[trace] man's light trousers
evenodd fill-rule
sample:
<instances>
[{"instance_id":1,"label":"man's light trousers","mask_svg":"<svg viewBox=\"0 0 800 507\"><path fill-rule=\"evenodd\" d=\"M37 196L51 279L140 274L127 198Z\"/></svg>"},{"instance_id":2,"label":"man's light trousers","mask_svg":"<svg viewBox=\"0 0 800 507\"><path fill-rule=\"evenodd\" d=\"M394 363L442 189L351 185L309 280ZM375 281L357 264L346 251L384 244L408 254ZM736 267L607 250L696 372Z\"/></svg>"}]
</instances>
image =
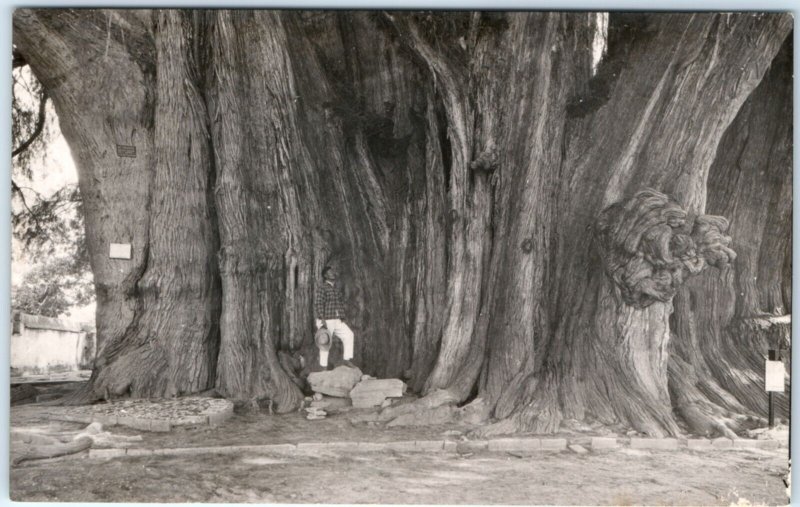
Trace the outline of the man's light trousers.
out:
<instances>
[{"instance_id":1,"label":"man's light trousers","mask_svg":"<svg viewBox=\"0 0 800 507\"><path fill-rule=\"evenodd\" d=\"M339 319L325 320L327 328L333 337L337 337L343 342L343 359L348 360L352 359L354 355L354 335L351 329L343 322ZM320 350L320 365L326 367L328 363L329 350Z\"/></svg>"}]
</instances>

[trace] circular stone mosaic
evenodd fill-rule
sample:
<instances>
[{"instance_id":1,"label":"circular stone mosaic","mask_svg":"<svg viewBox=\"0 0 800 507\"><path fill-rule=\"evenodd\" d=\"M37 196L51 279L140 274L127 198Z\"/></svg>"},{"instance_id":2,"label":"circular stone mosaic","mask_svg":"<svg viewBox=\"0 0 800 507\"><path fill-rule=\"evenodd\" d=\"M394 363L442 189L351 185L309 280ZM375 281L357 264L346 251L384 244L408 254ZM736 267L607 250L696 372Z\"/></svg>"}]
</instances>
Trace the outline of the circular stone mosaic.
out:
<instances>
[{"instance_id":1,"label":"circular stone mosaic","mask_svg":"<svg viewBox=\"0 0 800 507\"><path fill-rule=\"evenodd\" d=\"M170 431L172 427L206 425L216 426L223 423L233 415L233 404L230 400L201 397L186 397L175 399L158 399L120 400L99 404L70 407L55 416L59 419L84 423L99 422L105 426L120 425L146 431Z\"/></svg>"}]
</instances>

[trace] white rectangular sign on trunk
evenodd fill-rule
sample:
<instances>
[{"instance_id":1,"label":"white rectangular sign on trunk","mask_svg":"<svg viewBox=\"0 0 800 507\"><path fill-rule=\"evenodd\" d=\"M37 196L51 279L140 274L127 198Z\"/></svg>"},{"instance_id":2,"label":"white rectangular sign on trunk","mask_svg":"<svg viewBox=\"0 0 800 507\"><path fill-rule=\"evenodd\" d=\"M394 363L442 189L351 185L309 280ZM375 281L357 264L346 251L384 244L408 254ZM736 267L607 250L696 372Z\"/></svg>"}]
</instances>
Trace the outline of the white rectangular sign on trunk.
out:
<instances>
[{"instance_id":1,"label":"white rectangular sign on trunk","mask_svg":"<svg viewBox=\"0 0 800 507\"><path fill-rule=\"evenodd\" d=\"M122 244L110 243L110 252L109 254L110 258L119 259L131 259L131 244Z\"/></svg>"},{"instance_id":2,"label":"white rectangular sign on trunk","mask_svg":"<svg viewBox=\"0 0 800 507\"><path fill-rule=\"evenodd\" d=\"M784 392L785 373L785 369L782 361L774 361L766 360L765 373L765 390L768 392Z\"/></svg>"}]
</instances>

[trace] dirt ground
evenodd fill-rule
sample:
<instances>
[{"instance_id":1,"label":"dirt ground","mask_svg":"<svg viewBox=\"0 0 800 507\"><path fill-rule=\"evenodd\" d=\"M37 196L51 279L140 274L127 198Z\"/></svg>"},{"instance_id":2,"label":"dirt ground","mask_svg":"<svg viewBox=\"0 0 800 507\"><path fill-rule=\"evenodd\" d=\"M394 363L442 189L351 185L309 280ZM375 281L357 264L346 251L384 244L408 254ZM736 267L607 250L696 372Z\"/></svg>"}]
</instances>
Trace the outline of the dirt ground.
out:
<instances>
[{"instance_id":1,"label":"dirt ground","mask_svg":"<svg viewBox=\"0 0 800 507\"><path fill-rule=\"evenodd\" d=\"M739 451L643 451L624 448L578 455L571 452L524 454L478 452L474 454L380 452L358 454L334 451L293 457L266 454L126 457L107 460L89 459L85 453L60 458L25 462L10 468L11 499L18 501L101 502L321 503L612 505L726 505L741 503L780 505L788 503L783 477L787 470L788 449ZM319 421L307 421L298 414L281 415L239 414L220 428L187 428L163 434L144 433L121 427L107 428L116 435L142 435L141 447L152 448L349 440L370 441L458 438L457 432L466 428L391 428L350 422L342 415ZM59 408L26 405L11 408L11 428L53 435L67 435L79 432L85 425L52 421L52 414Z\"/></svg>"}]
</instances>

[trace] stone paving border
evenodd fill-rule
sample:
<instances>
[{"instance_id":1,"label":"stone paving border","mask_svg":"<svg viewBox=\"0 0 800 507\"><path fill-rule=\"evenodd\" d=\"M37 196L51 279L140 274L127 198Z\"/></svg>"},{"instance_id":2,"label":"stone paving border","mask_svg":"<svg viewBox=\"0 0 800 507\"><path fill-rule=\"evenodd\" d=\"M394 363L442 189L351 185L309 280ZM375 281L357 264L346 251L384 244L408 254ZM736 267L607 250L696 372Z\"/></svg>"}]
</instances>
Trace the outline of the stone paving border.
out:
<instances>
[{"instance_id":1,"label":"stone paving border","mask_svg":"<svg viewBox=\"0 0 800 507\"><path fill-rule=\"evenodd\" d=\"M502 452L561 452L578 445L565 438L500 438L491 440L475 441L432 440L380 442L356 442L350 441L328 442L306 442L295 444L241 445L156 449L148 449L135 447L103 449L89 449L89 458L107 459L126 456L143 456L160 455L177 456L209 454L239 454L247 452L288 455L299 455L330 451L377 452L390 450L401 452L441 452L465 454L477 451ZM670 451L685 449L700 451L767 449L787 448L788 441L719 438L714 440L704 439L662 439L593 437L587 451L604 451L616 449L626 446L635 449Z\"/></svg>"}]
</instances>

